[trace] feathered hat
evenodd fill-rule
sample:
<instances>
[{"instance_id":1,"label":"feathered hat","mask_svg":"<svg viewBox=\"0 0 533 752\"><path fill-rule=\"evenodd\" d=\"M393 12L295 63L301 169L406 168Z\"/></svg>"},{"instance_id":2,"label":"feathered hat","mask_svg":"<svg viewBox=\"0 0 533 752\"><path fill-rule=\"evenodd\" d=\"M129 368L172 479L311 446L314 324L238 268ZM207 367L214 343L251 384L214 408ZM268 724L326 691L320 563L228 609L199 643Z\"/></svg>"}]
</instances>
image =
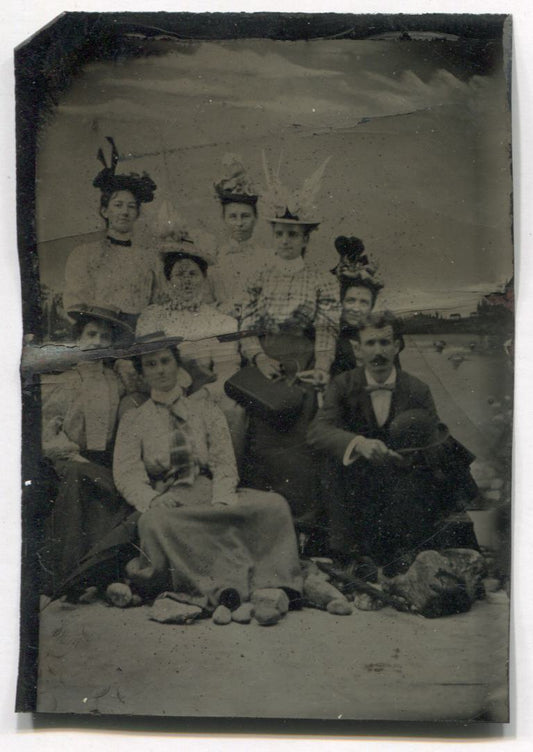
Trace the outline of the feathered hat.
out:
<instances>
[{"instance_id":1,"label":"feathered hat","mask_svg":"<svg viewBox=\"0 0 533 752\"><path fill-rule=\"evenodd\" d=\"M201 230L192 230L188 228L176 209L169 200L164 200L158 214L155 232L157 247L164 262L170 254L176 254L183 258L190 258L196 261L205 273L208 266L214 263L215 255L214 251L215 241L210 234Z\"/></svg>"},{"instance_id":2,"label":"feathered hat","mask_svg":"<svg viewBox=\"0 0 533 752\"><path fill-rule=\"evenodd\" d=\"M373 289L375 294L382 289L384 285L377 275L377 264L370 261L365 249L363 241L355 236L348 237L344 236L338 236L335 241L335 247L340 256L337 266L331 269L331 273L337 276L341 284L346 286L359 282L363 285Z\"/></svg>"},{"instance_id":3,"label":"feathered hat","mask_svg":"<svg viewBox=\"0 0 533 752\"><path fill-rule=\"evenodd\" d=\"M214 185L216 195L222 205L233 203L241 203L255 206L259 197L252 184L242 163L240 155L229 153L224 155L222 160L223 172L222 178Z\"/></svg>"},{"instance_id":4,"label":"feathered hat","mask_svg":"<svg viewBox=\"0 0 533 752\"><path fill-rule=\"evenodd\" d=\"M141 173L116 174L116 169L119 158L118 150L112 137L105 137L111 146L111 160L110 165L108 165L101 147L97 153L98 160L103 164L103 168L98 174L93 181L93 186L99 189L104 193L114 193L122 190L131 192L140 203L148 203L152 201L154 197L154 193L157 188L156 185L146 172Z\"/></svg>"},{"instance_id":5,"label":"feathered hat","mask_svg":"<svg viewBox=\"0 0 533 752\"><path fill-rule=\"evenodd\" d=\"M305 180L301 189L297 191L291 190L281 183L279 175L280 162L275 174L268 164L264 150L262 154L267 190L262 198L264 202L267 221L274 223L295 224L303 224L314 230L322 221L316 217L316 201L325 169L330 157L325 160L310 177Z\"/></svg>"}]
</instances>

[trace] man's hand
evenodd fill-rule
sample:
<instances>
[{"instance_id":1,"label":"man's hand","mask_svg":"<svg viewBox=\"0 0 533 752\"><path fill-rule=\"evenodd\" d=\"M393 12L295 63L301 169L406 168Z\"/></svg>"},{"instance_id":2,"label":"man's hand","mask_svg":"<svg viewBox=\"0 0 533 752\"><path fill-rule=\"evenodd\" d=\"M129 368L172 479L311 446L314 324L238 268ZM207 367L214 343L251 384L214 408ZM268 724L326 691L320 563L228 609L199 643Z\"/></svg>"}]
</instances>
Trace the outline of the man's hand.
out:
<instances>
[{"instance_id":1,"label":"man's hand","mask_svg":"<svg viewBox=\"0 0 533 752\"><path fill-rule=\"evenodd\" d=\"M256 366L265 377L272 380L281 377L281 364L276 360L271 358L264 353L259 353L254 360Z\"/></svg>"},{"instance_id":2,"label":"man's hand","mask_svg":"<svg viewBox=\"0 0 533 752\"><path fill-rule=\"evenodd\" d=\"M375 439L370 439L363 437L359 437L354 448L356 455L365 459L374 464L382 465L391 460L397 461L402 459L400 455L387 447L381 440Z\"/></svg>"}]
</instances>

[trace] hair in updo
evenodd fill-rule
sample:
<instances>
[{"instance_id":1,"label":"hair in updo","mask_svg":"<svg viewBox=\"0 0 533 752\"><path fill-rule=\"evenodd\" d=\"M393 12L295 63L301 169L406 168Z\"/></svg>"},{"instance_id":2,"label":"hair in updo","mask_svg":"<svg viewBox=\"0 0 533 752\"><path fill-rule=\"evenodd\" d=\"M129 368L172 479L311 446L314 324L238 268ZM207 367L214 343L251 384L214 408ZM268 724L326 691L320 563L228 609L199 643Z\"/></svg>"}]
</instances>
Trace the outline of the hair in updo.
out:
<instances>
[{"instance_id":1,"label":"hair in updo","mask_svg":"<svg viewBox=\"0 0 533 752\"><path fill-rule=\"evenodd\" d=\"M178 366L182 365L181 357L177 346L173 345L163 346L158 349L151 350L151 351L139 354L132 357L132 362L137 372L142 375L143 374L142 363L142 358L161 351L164 350L169 350L172 354Z\"/></svg>"},{"instance_id":2,"label":"hair in updo","mask_svg":"<svg viewBox=\"0 0 533 752\"><path fill-rule=\"evenodd\" d=\"M348 277L342 276L339 281L340 283L340 294L341 302L343 301L349 289L353 287L362 287L367 289L370 291L372 298L372 307L374 307L379 292L382 288L382 285L377 285L371 278L355 277Z\"/></svg>"},{"instance_id":3,"label":"hair in updo","mask_svg":"<svg viewBox=\"0 0 533 752\"><path fill-rule=\"evenodd\" d=\"M107 209L111 200L119 192L118 188L114 190L106 191L101 193L100 200L100 215L103 209ZM120 189L121 190L129 192L133 197L135 201L137 212L138 217L140 213L140 207L142 202L140 198L132 191L128 188ZM104 217L107 223L108 220Z\"/></svg>"},{"instance_id":4,"label":"hair in updo","mask_svg":"<svg viewBox=\"0 0 533 752\"><path fill-rule=\"evenodd\" d=\"M163 265L165 278L169 281L173 269L176 263L181 260L190 260L197 264L203 275L206 278L208 266L207 262L199 256L185 251L176 251L174 252L170 252L166 254Z\"/></svg>"},{"instance_id":5,"label":"hair in updo","mask_svg":"<svg viewBox=\"0 0 533 752\"><path fill-rule=\"evenodd\" d=\"M77 341L80 339L87 325L92 324L96 324L99 326L107 326L110 330L114 342L117 338L118 332L118 328L110 322L109 322L97 317L85 316L81 316L72 323L72 332L73 338Z\"/></svg>"}]
</instances>

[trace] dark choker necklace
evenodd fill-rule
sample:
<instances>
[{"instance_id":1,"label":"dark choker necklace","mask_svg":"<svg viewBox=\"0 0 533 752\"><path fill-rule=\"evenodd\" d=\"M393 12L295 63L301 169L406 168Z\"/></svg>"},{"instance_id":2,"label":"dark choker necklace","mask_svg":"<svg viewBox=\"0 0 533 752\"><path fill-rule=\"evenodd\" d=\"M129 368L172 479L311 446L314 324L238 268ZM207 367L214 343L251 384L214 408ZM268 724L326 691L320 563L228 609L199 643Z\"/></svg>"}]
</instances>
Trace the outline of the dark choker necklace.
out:
<instances>
[{"instance_id":1,"label":"dark choker necklace","mask_svg":"<svg viewBox=\"0 0 533 752\"><path fill-rule=\"evenodd\" d=\"M107 240L113 245L115 245L123 247L131 247L133 241L129 240L120 240L115 238L108 235L107 236Z\"/></svg>"}]
</instances>

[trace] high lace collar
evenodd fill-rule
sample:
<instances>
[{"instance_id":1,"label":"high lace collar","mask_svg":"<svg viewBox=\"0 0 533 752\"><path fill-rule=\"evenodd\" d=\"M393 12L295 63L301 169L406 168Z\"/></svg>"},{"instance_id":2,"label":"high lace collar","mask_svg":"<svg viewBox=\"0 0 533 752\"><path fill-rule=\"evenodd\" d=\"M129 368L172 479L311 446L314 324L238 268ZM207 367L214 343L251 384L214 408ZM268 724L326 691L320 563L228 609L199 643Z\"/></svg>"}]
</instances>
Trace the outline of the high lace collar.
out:
<instances>
[{"instance_id":1,"label":"high lace collar","mask_svg":"<svg viewBox=\"0 0 533 752\"><path fill-rule=\"evenodd\" d=\"M300 273L306 268L304 258L301 256L291 260L282 259L276 254L273 259L272 266L275 271L284 275L289 276Z\"/></svg>"},{"instance_id":2,"label":"high lace collar","mask_svg":"<svg viewBox=\"0 0 533 752\"><path fill-rule=\"evenodd\" d=\"M187 302L169 298L166 304L167 308L172 312L181 311L187 311L195 313L199 312L202 306L203 302L203 297L204 296L200 295L191 301Z\"/></svg>"}]
</instances>

